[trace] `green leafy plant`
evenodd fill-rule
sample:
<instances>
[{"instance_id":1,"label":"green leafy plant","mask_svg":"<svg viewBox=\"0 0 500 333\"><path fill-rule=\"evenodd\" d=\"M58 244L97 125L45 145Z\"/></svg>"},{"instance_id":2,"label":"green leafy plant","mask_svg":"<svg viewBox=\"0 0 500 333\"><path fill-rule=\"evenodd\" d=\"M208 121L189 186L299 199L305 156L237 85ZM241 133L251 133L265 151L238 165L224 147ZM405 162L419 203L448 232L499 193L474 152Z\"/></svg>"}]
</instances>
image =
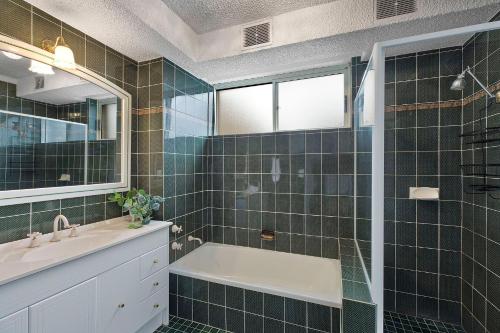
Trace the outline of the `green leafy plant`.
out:
<instances>
[{"instance_id":1,"label":"green leafy plant","mask_svg":"<svg viewBox=\"0 0 500 333\"><path fill-rule=\"evenodd\" d=\"M138 189L133 188L124 195L121 193L115 193L107 198L109 201L118 203L117 204L121 207L123 212L128 212L132 218L132 223L129 224L129 228L134 229L139 228L149 223L154 212L160 210L160 204L165 200L159 196L151 196L142 189L136 190Z\"/></svg>"}]
</instances>

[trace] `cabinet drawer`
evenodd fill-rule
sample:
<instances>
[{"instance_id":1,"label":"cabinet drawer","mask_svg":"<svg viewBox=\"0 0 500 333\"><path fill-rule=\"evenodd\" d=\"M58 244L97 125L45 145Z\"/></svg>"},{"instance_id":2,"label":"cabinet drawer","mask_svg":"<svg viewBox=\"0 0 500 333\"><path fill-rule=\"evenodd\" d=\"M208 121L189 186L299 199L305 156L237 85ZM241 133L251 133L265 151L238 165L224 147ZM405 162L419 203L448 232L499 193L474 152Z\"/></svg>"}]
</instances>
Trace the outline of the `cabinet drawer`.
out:
<instances>
[{"instance_id":1,"label":"cabinet drawer","mask_svg":"<svg viewBox=\"0 0 500 333\"><path fill-rule=\"evenodd\" d=\"M169 295L168 294L168 287L165 287L140 303L139 304L137 312L138 316L136 329L137 329L168 308Z\"/></svg>"},{"instance_id":2,"label":"cabinet drawer","mask_svg":"<svg viewBox=\"0 0 500 333\"><path fill-rule=\"evenodd\" d=\"M140 257L141 279L145 279L145 278L167 266L168 262L168 246L163 246L146 254Z\"/></svg>"},{"instance_id":3,"label":"cabinet drawer","mask_svg":"<svg viewBox=\"0 0 500 333\"><path fill-rule=\"evenodd\" d=\"M163 288L167 286L168 288L168 283L169 275L168 268L165 267L159 271L148 277L140 282L140 295L139 300L141 301L147 298Z\"/></svg>"}]
</instances>

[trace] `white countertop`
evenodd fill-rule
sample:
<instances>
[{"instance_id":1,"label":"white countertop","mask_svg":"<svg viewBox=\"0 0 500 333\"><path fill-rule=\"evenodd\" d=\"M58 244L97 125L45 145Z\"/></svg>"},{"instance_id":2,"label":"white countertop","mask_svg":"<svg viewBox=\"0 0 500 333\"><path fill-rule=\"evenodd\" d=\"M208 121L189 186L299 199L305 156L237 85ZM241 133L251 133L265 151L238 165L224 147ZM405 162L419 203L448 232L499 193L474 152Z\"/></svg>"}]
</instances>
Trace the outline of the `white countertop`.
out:
<instances>
[{"instance_id":1,"label":"white countertop","mask_svg":"<svg viewBox=\"0 0 500 333\"><path fill-rule=\"evenodd\" d=\"M25 239L3 244L0 244L0 285L2 285L38 272L116 245L170 226L173 222L153 221L139 229L128 229L129 217L121 217L107 220L78 227L78 237L68 237L69 230L60 231L61 242L50 242L53 233L45 234L39 237L40 246L35 248L28 248L30 240Z\"/></svg>"}]
</instances>

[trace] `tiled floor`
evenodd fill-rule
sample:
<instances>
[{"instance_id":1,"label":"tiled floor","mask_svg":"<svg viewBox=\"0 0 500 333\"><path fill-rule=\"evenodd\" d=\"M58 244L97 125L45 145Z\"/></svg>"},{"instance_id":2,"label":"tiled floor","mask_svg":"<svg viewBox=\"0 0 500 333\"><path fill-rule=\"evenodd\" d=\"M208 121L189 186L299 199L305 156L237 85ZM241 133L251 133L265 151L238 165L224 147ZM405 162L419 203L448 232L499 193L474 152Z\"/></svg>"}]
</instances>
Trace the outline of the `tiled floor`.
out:
<instances>
[{"instance_id":1,"label":"tiled floor","mask_svg":"<svg viewBox=\"0 0 500 333\"><path fill-rule=\"evenodd\" d=\"M180 318L171 316L169 320L169 326L163 326L157 329L154 333L180 333L184 332L197 333L226 333L226 331L206 325L194 322Z\"/></svg>"},{"instance_id":2,"label":"tiled floor","mask_svg":"<svg viewBox=\"0 0 500 333\"><path fill-rule=\"evenodd\" d=\"M459 326L427 319L420 318L389 312L385 312L384 327L384 333L465 333L465 331ZM155 333L182 333L186 332L195 333L229 333L220 329L176 317L171 316L169 326L163 326L157 329Z\"/></svg>"},{"instance_id":3,"label":"tiled floor","mask_svg":"<svg viewBox=\"0 0 500 333\"><path fill-rule=\"evenodd\" d=\"M393 333L391 332L403 333L466 333L460 326L436 321L428 319L419 318L386 311L384 315L384 333Z\"/></svg>"}]
</instances>

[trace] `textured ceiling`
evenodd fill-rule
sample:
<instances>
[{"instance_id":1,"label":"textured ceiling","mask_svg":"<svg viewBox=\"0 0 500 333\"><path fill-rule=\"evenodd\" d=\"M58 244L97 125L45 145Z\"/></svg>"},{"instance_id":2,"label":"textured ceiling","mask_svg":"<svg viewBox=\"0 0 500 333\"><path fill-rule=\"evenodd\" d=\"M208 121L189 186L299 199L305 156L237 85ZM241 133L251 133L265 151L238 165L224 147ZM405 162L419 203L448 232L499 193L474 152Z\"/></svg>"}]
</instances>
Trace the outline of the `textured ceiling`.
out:
<instances>
[{"instance_id":1,"label":"textured ceiling","mask_svg":"<svg viewBox=\"0 0 500 333\"><path fill-rule=\"evenodd\" d=\"M192 29L198 33L203 33L230 26L237 25L273 16L295 10L335 1L336 0L213 0L209 1L191 0L162 0L165 4L185 21Z\"/></svg>"},{"instance_id":2,"label":"textured ceiling","mask_svg":"<svg viewBox=\"0 0 500 333\"><path fill-rule=\"evenodd\" d=\"M296 41L286 41L281 44L275 43L273 47L252 52L241 52L233 55L227 50L232 41L238 47L238 29L232 27L198 35L160 0L27 0L32 4L60 19L120 52L138 61L164 57L211 83L215 83L286 72L349 62L353 56L369 56L375 42L410 36L486 22L500 10L500 0L419 0L419 13L378 21L370 19L373 15L372 10L361 12L348 8L339 11L338 6L345 4L366 8L374 0L340 0L283 14L275 18L274 40L278 41L279 35L299 37ZM421 45L413 45L397 50L391 50L391 54L433 49L437 47L459 45L464 39L438 41ZM278 30L279 22L285 15L297 18ZM318 12L327 14L322 20L318 20ZM229 38L227 31L234 32L233 39ZM313 15L304 15L300 11L316 13ZM325 33L321 33L321 27L327 28ZM205 56L211 53L222 56ZM339 28L330 31L328 27Z\"/></svg>"},{"instance_id":3,"label":"textured ceiling","mask_svg":"<svg viewBox=\"0 0 500 333\"><path fill-rule=\"evenodd\" d=\"M198 75L209 78L211 83L220 83L262 76L340 64L348 63L352 57L361 56L368 61L374 42L400 38L487 22L500 10L500 4L495 5L471 10L466 12L452 13L435 18L427 18L404 23L396 27L392 25L380 27L293 44L263 50L231 57L200 62L195 64ZM462 37L448 38L412 44L388 50L388 56L404 54L461 45L471 36L466 34Z\"/></svg>"}]
</instances>

